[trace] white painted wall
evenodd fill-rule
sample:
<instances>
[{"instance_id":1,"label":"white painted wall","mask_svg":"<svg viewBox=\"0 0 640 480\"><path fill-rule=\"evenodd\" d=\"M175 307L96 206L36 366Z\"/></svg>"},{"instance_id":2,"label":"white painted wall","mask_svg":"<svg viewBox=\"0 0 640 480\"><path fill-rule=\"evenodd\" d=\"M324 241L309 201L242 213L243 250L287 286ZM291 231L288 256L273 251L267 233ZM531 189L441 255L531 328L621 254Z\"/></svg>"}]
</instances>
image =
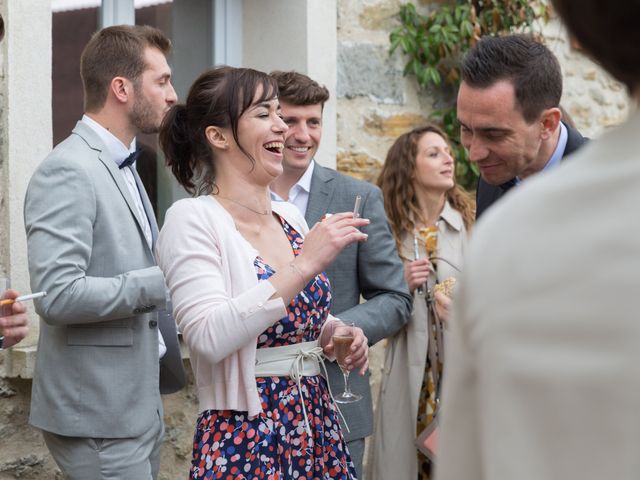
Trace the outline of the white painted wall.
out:
<instances>
[{"instance_id":1,"label":"white painted wall","mask_svg":"<svg viewBox=\"0 0 640 480\"><path fill-rule=\"evenodd\" d=\"M323 118L324 125L322 142L316 158L323 165L335 168L336 162L336 82L337 36L337 15L336 0L243 0L243 66L269 72L273 70L295 70L308 75L321 84L325 85L331 93L331 97L325 106Z\"/></svg>"},{"instance_id":2,"label":"white painted wall","mask_svg":"<svg viewBox=\"0 0 640 480\"><path fill-rule=\"evenodd\" d=\"M6 36L0 47L1 56L0 93L2 98L0 117L2 136L0 151L2 158L0 185L4 206L0 213L0 244L0 262L4 270L11 278L12 286L22 292L29 292L26 240L23 219L23 204L26 187L34 169L52 148L51 79L52 48L51 41L51 0L0 0L0 10L5 20ZM23 345L34 343L37 338L37 323L32 321L31 333ZM36 319L32 312L32 320Z\"/></svg>"}]
</instances>

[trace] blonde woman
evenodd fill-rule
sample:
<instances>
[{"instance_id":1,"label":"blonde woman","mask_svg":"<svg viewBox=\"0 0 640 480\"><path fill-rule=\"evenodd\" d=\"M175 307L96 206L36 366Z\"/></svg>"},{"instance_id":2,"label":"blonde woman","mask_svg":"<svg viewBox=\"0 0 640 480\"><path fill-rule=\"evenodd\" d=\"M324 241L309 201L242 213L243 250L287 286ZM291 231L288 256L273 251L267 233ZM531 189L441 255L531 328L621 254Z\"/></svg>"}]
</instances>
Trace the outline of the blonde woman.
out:
<instances>
[{"instance_id":1,"label":"blonde woman","mask_svg":"<svg viewBox=\"0 0 640 480\"><path fill-rule=\"evenodd\" d=\"M435 404L434 378L439 378L443 359L429 350L429 324L433 325L435 320L427 307L426 297L435 283L458 274L468 231L473 221L475 205L466 192L455 183L455 164L447 137L442 130L431 124L415 129L399 137L390 149L377 183L383 191L385 206L400 255L405 264L405 277L414 298L412 317L407 325L390 339L387 349L380 396L376 416L376 429L372 444L369 480L396 478L409 479L430 479L432 471L431 462L415 448L416 437L431 422ZM432 363L436 363L438 370L434 372Z\"/></svg>"}]
</instances>

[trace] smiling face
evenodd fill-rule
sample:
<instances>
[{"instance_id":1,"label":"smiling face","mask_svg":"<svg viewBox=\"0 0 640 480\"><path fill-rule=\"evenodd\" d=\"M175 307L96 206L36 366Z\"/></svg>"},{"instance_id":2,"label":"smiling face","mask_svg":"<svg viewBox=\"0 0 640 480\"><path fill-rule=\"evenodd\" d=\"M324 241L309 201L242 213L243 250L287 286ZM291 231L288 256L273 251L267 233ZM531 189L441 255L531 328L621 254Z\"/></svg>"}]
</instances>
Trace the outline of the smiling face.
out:
<instances>
[{"instance_id":1,"label":"smiling face","mask_svg":"<svg viewBox=\"0 0 640 480\"><path fill-rule=\"evenodd\" d=\"M459 90L457 104L458 119L461 126L461 142L468 151L470 161L477 163L483 179L493 185L498 185L506 182L517 176L523 178L540 170L548 159L541 154L542 132L541 122L537 120L530 123L526 122L516 103L514 88L510 81L499 81L488 88L474 88L463 82Z\"/></svg>"},{"instance_id":2,"label":"smiling face","mask_svg":"<svg viewBox=\"0 0 640 480\"><path fill-rule=\"evenodd\" d=\"M322 134L322 106L320 103L311 105L295 105L282 101L281 103L283 118L289 129L286 135L284 155L284 166L285 170L298 173L302 175L307 168L314 157L319 147Z\"/></svg>"},{"instance_id":3,"label":"smiling face","mask_svg":"<svg viewBox=\"0 0 640 480\"><path fill-rule=\"evenodd\" d=\"M285 134L287 126L281 117L280 106L277 97L260 102L254 103L240 116L238 123L238 135L239 143L248 155L254 160L256 164L251 164L247 158L247 162L250 166L250 175L255 175L261 184L269 184L283 172L283 153L285 142ZM262 91L258 91L254 98L259 99ZM245 158L245 153L240 152Z\"/></svg>"},{"instance_id":4,"label":"smiling face","mask_svg":"<svg viewBox=\"0 0 640 480\"><path fill-rule=\"evenodd\" d=\"M167 63L165 56L159 49L149 47L144 50L144 57L147 67L134 84L134 100L129 116L130 121L137 131L147 134L157 133L165 115L170 108L177 100L177 96L171 81L171 70Z\"/></svg>"},{"instance_id":5,"label":"smiling face","mask_svg":"<svg viewBox=\"0 0 640 480\"><path fill-rule=\"evenodd\" d=\"M454 161L449 146L443 137L434 132L427 132L418 140L417 147L414 181L417 189L423 189L441 192L446 192L454 186Z\"/></svg>"}]
</instances>

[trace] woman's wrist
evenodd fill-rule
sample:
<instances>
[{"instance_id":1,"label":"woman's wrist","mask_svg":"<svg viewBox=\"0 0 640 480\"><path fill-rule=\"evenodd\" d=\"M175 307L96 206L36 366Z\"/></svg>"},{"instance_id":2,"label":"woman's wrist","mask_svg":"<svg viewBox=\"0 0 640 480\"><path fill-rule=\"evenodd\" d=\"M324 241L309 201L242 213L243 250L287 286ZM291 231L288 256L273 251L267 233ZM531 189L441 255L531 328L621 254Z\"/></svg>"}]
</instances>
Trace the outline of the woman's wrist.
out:
<instances>
[{"instance_id":1,"label":"woman's wrist","mask_svg":"<svg viewBox=\"0 0 640 480\"><path fill-rule=\"evenodd\" d=\"M292 270L296 271L303 281L305 285L316 275L316 271L312 267L307 264L309 263L303 260L299 255L289 264Z\"/></svg>"}]
</instances>

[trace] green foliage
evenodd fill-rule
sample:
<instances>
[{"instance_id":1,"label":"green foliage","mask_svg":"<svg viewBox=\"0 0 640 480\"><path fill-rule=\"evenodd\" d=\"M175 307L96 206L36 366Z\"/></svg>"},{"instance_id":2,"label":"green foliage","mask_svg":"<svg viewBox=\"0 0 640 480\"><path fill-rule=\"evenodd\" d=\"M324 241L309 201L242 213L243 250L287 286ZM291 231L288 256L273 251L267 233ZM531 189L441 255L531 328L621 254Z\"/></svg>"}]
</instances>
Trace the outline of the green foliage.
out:
<instances>
[{"instance_id":1,"label":"green foliage","mask_svg":"<svg viewBox=\"0 0 640 480\"><path fill-rule=\"evenodd\" d=\"M516 32L531 31L532 24L538 20L548 20L549 12L544 2L532 2L528 0L453 0L436 5L427 16L418 13L414 4L410 3L402 5L398 14L401 24L390 33L390 54L400 48L407 58L404 75L414 75L419 86L426 89L445 88L456 92L460 83L459 63L462 55L484 35L500 35ZM474 189L478 178L479 172L476 164L469 162L467 153L460 143L454 99L451 98L447 107L432 113L431 118L441 125L449 136L457 159L456 173L459 183L467 189Z\"/></svg>"}]
</instances>

